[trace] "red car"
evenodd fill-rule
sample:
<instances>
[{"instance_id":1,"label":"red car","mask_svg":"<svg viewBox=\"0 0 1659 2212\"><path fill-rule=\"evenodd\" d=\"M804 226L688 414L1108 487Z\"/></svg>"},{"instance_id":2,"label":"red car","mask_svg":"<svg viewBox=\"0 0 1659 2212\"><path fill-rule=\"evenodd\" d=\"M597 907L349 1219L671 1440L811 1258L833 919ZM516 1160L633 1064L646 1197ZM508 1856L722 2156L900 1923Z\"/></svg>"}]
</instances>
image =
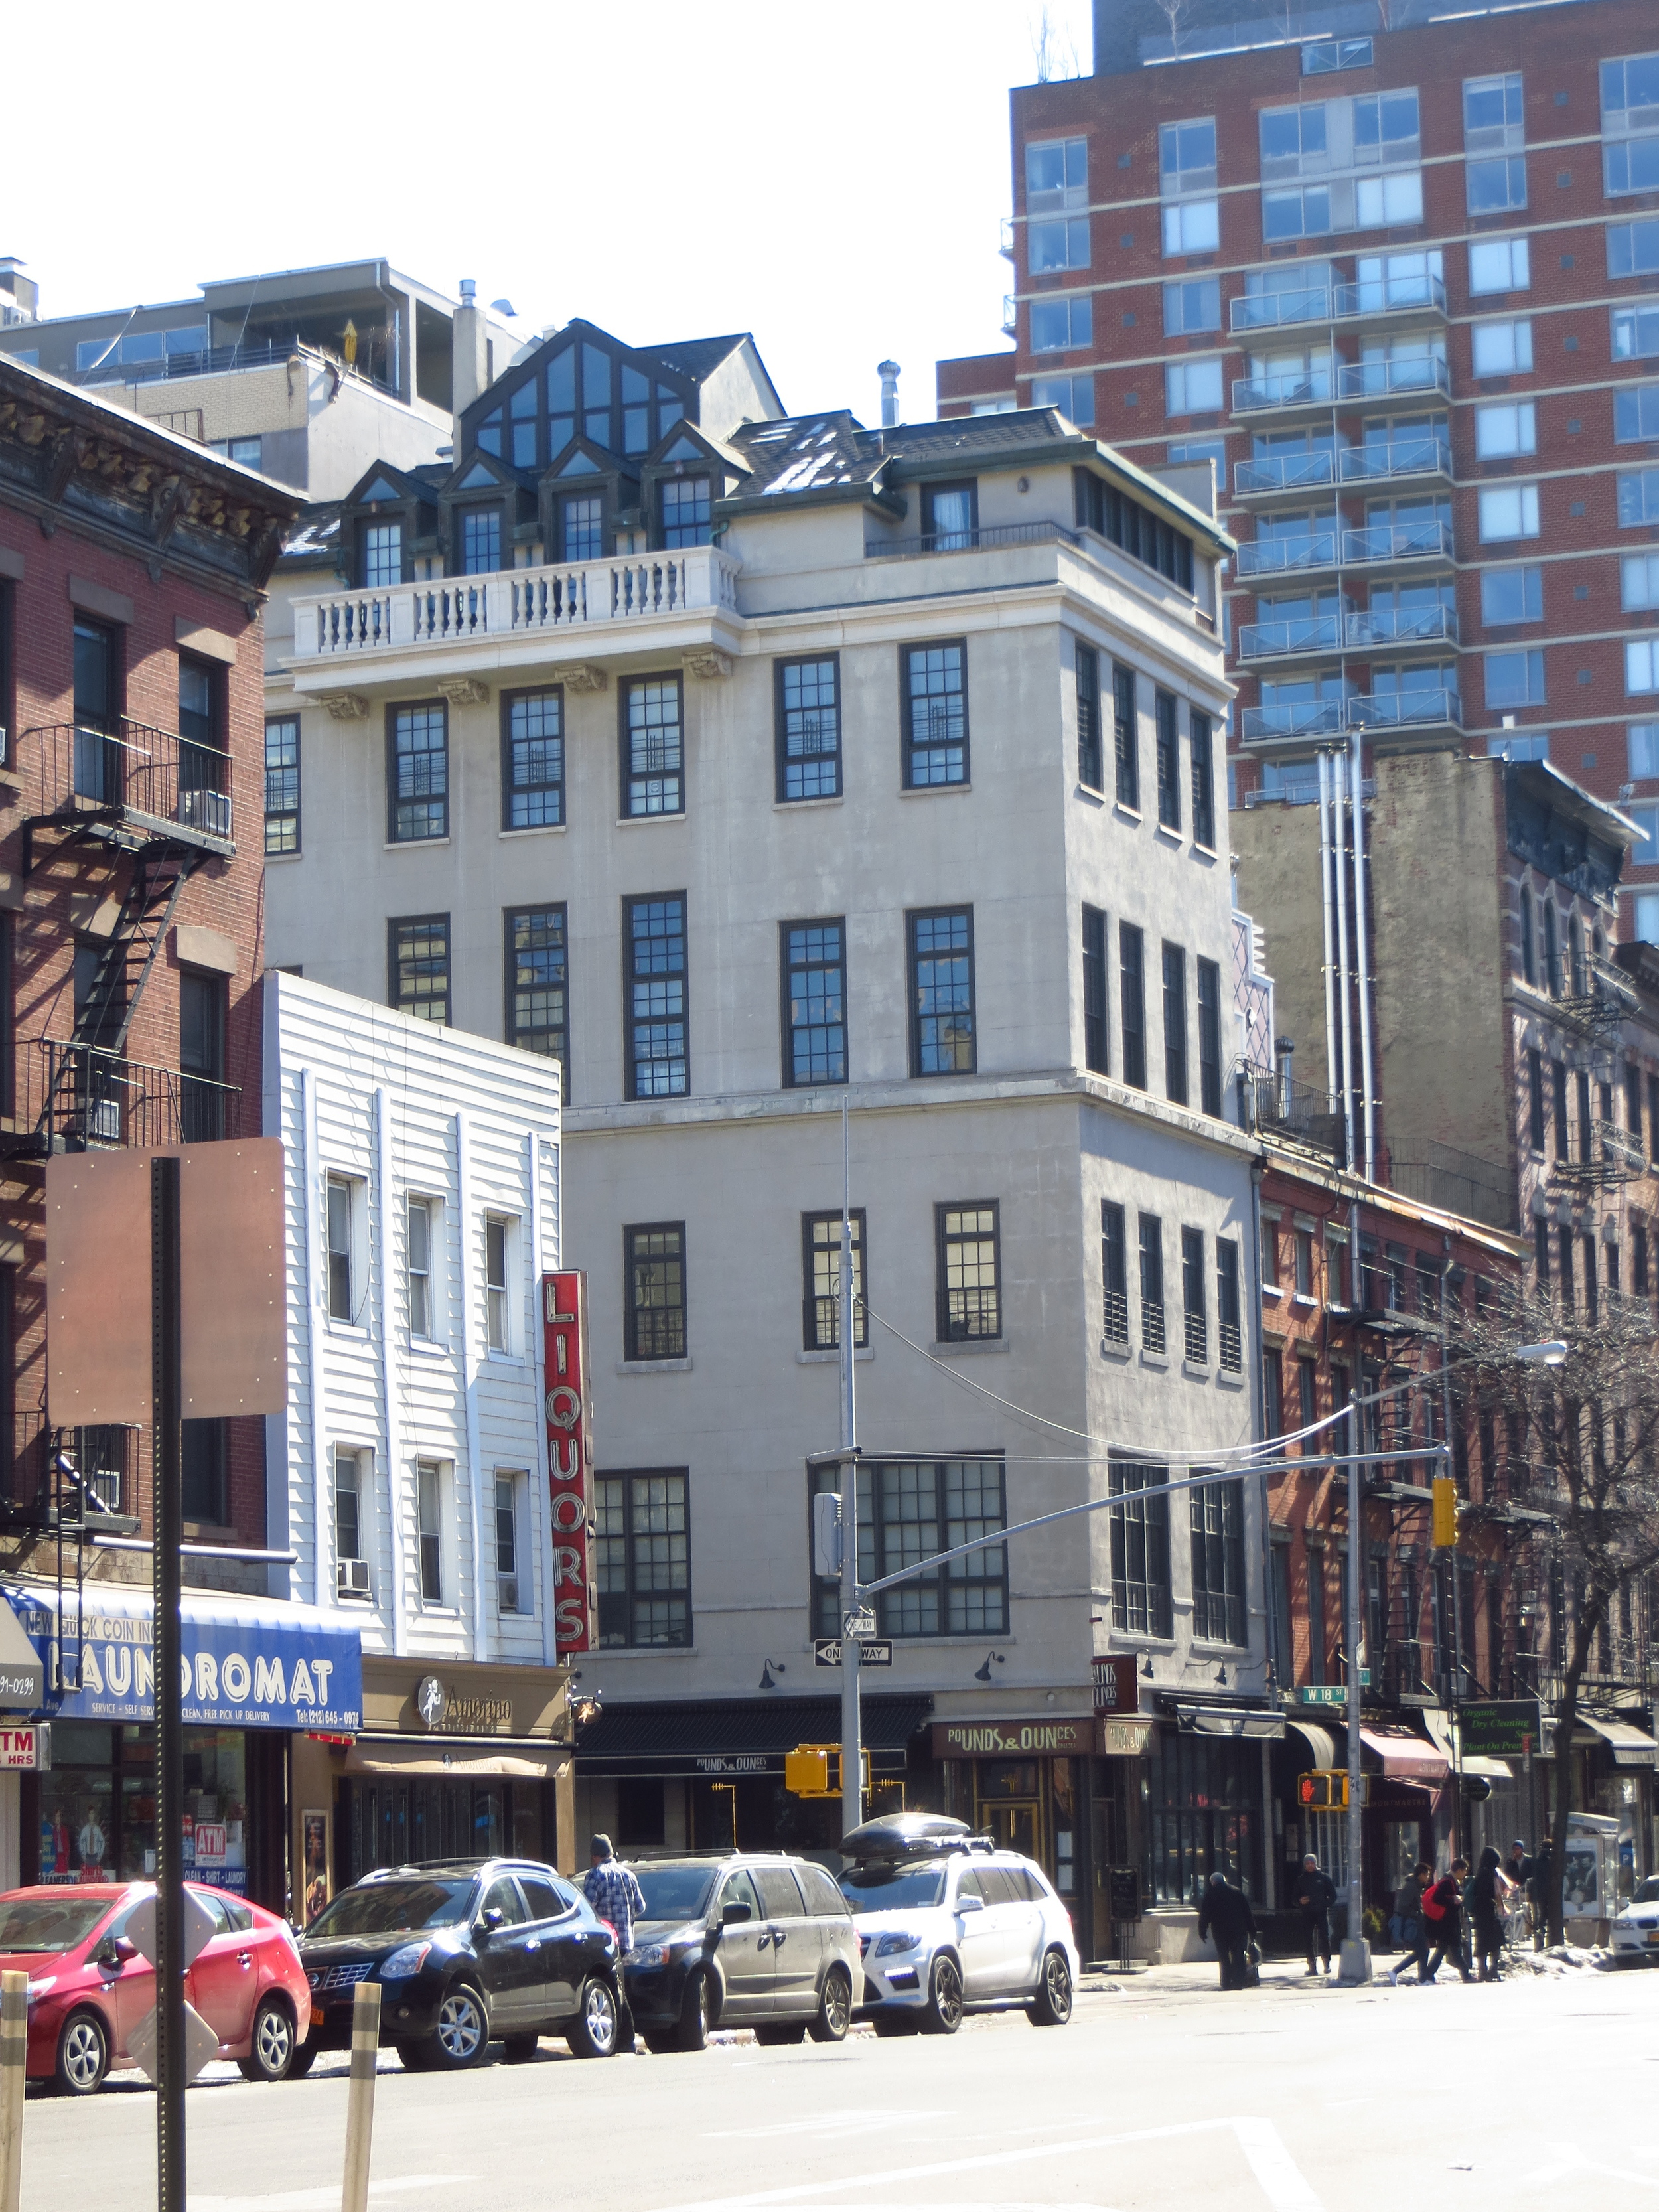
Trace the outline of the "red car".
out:
<instances>
[{"instance_id":1,"label":"red car","mask_svg":"<svg viewBox=\"0 0 1659 2212\"><path fill-rule=\"evenodd\" d=\"M96 2091L111 2067L131 2063L129 2038L155 2004L155 1971L124 1931L134 1907L154 1893L153 1882L36 1887L0 1895L0 1969L21 1969L29 1976L27 2075L54 2081L64 2093L84 2095ZM233 1895L191 1883L191 1893L215 1918L218 1928L186 1972L185 1997L220 2037L218 2057L234 2060L250 2081L280 2081L310 2029L310 1993L291 1931L282 1917Z\"/></svg>"}]
</instances>

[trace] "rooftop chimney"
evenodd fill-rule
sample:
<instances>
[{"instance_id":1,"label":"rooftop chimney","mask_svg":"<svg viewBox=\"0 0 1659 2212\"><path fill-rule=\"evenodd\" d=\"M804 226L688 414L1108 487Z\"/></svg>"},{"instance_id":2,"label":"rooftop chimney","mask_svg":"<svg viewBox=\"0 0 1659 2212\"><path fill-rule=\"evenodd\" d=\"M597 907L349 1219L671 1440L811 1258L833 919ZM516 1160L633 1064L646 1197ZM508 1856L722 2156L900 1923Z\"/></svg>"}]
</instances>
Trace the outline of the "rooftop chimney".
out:
<instances>
[{"instance_id":1,"label":"rooftop chimney","mask_svg":"<svg viewBox=\"0 0 1659 2212\"><path fill-rule=\"evenodd\" d=\"M462 278L459 283L460 304L454 315L452 326L453 384L452 393L453 412L458 416L485 389L489 380L488 338L484 319L476 304L476 279Z\"/></svg>"},{"instance_id":2,"label":"rooftop chimney","mask_svg":"<svg viewBox=\"0 0 1659 2212\"><path fill-rule=\"evenodd\" d=\"M896 427L898 420L897 395L897 380L901 372L899 363L891 360L887 360L878 365L878 373L881 380L881 420L883 428Z\"/></svg>"}]
</instances>

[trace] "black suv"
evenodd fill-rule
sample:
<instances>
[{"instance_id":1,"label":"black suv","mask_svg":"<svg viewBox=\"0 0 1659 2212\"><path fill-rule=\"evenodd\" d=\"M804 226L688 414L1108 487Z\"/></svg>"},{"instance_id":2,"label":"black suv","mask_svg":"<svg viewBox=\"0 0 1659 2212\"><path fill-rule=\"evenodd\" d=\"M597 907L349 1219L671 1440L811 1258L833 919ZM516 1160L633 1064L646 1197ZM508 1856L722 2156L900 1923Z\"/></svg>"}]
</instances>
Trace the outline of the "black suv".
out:
<instances>
[{"instance_id":1,"label":"black suv","mask_svg":"<svg viewBox=\"0 0 1659 2212\"><path fill-rule=\"evenodd\" d=\"M377 1870L337 1896L306 1931L298 1946L312 1992L312 2032L295 2052L290 2075L305 2073L319 2051L349 2048L356 1986L369 1978L382 1984L380 2036L410 2069L464 2067L480 2061L491 2040L501 2040L509 2060L531 2057L541 2035L563 2036L577 2057L609 2057L617 2047L619 2015L617 1939L574 1888L550 1865L519 1860L462 1859Z\"/></svg>"},{"instance_id":2,"label":"black suv","mask_svg":"<svg viewBox=\"0 0 1659 2212\"><path fill-rule=\"evenodd\" d=\"M849 1908L831 1876L813 1863L781 1855L732 1854L642 1863L633 1867L647 1902L626 1964L626 1993L636 2024L652 2051L701 2049L712 2025L752 2027L761 2043L799 2042L805 2032L821 2042L842 2040L863 1987L859 1945Z\"/></svg>"}]
</instances>

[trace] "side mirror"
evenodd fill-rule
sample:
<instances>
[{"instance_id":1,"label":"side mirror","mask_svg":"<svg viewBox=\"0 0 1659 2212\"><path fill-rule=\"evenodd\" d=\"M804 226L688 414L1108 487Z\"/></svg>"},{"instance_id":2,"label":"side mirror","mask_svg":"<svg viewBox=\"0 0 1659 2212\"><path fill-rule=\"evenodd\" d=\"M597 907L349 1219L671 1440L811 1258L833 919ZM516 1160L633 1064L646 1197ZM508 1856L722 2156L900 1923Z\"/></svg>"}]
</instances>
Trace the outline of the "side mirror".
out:
<instances>
[{"instance_id":1,"label":"side mirror","mask_svg":"<svg viewBox=\"0 0 1659 2212\"><path fill-rule=\"evenodd\" d=\"M475 1932L481 1936L488 1937L498 1929L503 1924L504 1916L500 1908L488 1907L481 1914L476 1926Z\"/></svg>"},{"instance_id":2,"label":"side mirror","mask_svg":"<svg viewBox=\"0 0 1659 2212\"><path fill-rule=\"evenodd\" d=\"M115 1961L122 1966L141 1955L137 1945L128 1937L122 1936L113 1939L112 1948Z\"/></svg>"},{"instance_id":3,"label":"side mirror","mask_svg":"<svg viewBox=\"0 0 1659 2212\"><path fill-rule=\"evenodd\" d=\"M746 1903L734 1900L726 1902L722 1907L721 1917L722 1923L729 1925L749 1922L752 1917L751 1907Z\"/></svg>"},{"instance_id":4,"label":"side mirror","mask_svg":"<svg viewBox=\"0 0 1659 2212\"><path fill-rule=\"evenodd\" d=\"M964 1893L957 1898L956 1909L958 1915L965 1915L980 1912L985 1910L984 1899L975 1893Z\"/></svg>"}]
</instances>

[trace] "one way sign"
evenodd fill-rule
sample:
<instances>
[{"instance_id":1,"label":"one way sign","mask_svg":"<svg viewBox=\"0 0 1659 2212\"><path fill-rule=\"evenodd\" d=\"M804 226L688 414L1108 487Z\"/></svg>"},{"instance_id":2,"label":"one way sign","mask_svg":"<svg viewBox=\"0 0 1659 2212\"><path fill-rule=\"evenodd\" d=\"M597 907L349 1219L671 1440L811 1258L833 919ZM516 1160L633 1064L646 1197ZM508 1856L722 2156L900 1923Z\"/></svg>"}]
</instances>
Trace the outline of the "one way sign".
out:
<instances>
[{"instance_id":1,"label":"one way sign","mask_svg":"<svg viewBox=\"0 0 1659 2212\"><path fill-rule=\"evenodd\" d=\"M860 1639L859 1645L860 1667L891 1667L893 1644L890 1639ZM814 1645L815 1666L838 1669L842 1664L842 1640L837 1638L816 1639Z\"/></svg>"}]
</instances>

